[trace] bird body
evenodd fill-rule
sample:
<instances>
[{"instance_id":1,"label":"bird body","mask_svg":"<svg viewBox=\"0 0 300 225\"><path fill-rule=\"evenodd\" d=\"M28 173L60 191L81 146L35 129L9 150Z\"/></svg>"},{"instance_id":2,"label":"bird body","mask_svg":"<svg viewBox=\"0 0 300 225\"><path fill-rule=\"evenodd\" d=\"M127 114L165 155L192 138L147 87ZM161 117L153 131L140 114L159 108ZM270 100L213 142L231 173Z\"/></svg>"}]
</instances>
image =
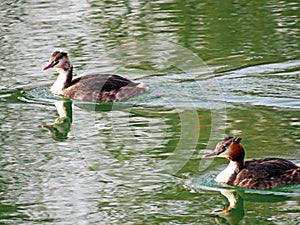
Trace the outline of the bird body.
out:
<instances>
[{"instance_id":1,"label":"bird body","mask_svg":"<svg viewBox=\"0 0 300 225\"><path fill-rule=\"evenodd\" d=\"M244 148L240 145L241 138L227 137L223 141L219 142L214 152L210 154L206 155L206 157L223 156L230 161L228 166L216 177L216 181L220 183L224 183L230 185L238 187L246 188L259 189L268 189L273 188L279 186L295 184L300 184L300 167L292 162L285 159L279 158L271 158L255 159L244 161L245 153Z\"/></svg>"},{"instance_id":2,"label":"bird body","mask_svg":"<svg viewBox=\"0 0 300 225\"><path fill-rule=\"evenodd\" d=\"M118 75L108 74L94 74L78 77L73 80L73 67L70 62L70 60L67 53L57 51L52 54L49 61L49 65L44 68L44 70L52 68L56 69L59 74L56 80L51 88L52 93L65 96L65 97L87 101L108 102L112 102L125 100L130 98L136 95L143 93L149 89L149 86L143 83L137 83L125 78Z\"/></svg>"}]
</instances>

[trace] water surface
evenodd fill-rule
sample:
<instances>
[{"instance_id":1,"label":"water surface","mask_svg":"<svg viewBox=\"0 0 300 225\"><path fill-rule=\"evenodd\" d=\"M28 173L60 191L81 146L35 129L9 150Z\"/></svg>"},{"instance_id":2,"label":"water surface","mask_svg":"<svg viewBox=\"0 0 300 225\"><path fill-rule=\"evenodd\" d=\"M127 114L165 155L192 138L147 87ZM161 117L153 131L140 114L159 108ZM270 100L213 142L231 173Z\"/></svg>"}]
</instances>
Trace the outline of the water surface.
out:
<instances>
[{"instance_id":1,"label":"water surface","mask_svg":"<svg viewBox=\"0 0 300 225\"><path fill-rule=\"evenodd\" d=\"M5 1L0 3L0 75L0 116L1 120L0 165L0 224L238 224L300 224L300 210L299 185L267 191L257 191L233 189L215 183L214 178L226 165L226 161L201 158L213 149L216 143L226 135L242 135L247 158L272 157L283 157L300 164L299 148L300 138L300 96L299 5L298 1L241 2L223 1L219 3L196 1L103 1ZM69 53L77 75L99 72L104 73L115 73L150 84L151 90L147 93L119 104L96 104L63 99L50 93L49 88L55 77L55 73L42 71L51 53L56 50L65 50ZM229 213L225 210L229 204L226 194L238 198L238 207ZM67 109L69 120L58 120L60 109ZM55 128L60 129L60 133L51 132L42 127L53 123Z\"/></svg>"}]
</instances>

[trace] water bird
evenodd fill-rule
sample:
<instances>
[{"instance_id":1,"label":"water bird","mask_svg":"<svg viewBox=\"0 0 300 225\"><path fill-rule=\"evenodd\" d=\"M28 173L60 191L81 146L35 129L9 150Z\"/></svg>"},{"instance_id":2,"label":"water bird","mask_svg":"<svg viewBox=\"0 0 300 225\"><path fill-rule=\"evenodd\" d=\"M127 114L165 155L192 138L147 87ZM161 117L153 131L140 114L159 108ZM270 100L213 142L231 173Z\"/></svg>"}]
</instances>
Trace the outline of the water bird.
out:
<instances>
[{"instance_id":1,"label":"water bird","mask_svg":"<svg viewBox=\"0 0 300 225\"><path fill-rule=\"evenodd\" d=\"M47 70L52 68L56 70L59 74L56 80L51 88L52 93L59 95L62 95L68 98L81 100L85 101L108 102L113 102L125 100L130 98L136 95L143 93L149 89L149 86L143 83L137 83L125 78L118 75L110 74L94 74L78 77L73 79L73 67L71 64L68 54L66 52L56 51L50 56L49 63L43 70Z\"/></svg>"},{"instance_id":2,"label":"water bird","mask_svg":"<svg viewBox=\"0 0 300 225\"><path fill-rule=\"evenodd\" d=\"M217 145L214 152L205 156L206 158L213 157L224 157L230 161L228 166L217 176L215 180L220 183L238 187L254 189L267 189L274 188L279 186L296 184L300 184L300 167L288 160L280 158L268 158L245 160L245 151L240 143L242 139L239 137L227 137L220 141Z\"/></svg>"}]
</instances>

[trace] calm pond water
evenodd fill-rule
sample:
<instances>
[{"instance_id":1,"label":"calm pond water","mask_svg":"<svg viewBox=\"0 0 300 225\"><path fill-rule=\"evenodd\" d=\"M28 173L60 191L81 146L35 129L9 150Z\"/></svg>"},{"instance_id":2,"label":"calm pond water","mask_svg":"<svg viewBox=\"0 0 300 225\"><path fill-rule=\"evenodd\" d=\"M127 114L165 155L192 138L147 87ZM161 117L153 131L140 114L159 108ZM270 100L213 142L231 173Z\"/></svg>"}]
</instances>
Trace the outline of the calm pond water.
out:
<instances>
[{"instance_id":1,"label":"calm pond water","mask_svg":"<svg viewBox=\"0 0 300 225\"><path fill-rule=\"evenodd\" d=\"M202 159L226 135L240 135L249 158L270 157L283 157L300 164L300 81L300 1L226 1L219 2L167 0L163 1L73 1L9 0L0 2L0 115L1 119L0 166L0 224L294 224L300 224L300 185L265 191L226 188L215 183L214 178L227 163L223 160ZM77 75L96 72L115 73L147 83L152 87L149 92L119 104L98 104L62 99L50 93L49 86L55 79L54 72L44 72L40 70L47 64L50 54L57 49L69 52ZM235 206L230 209L228 197L237 199ZM45 128L51 124L52 132Z\"/></svg>"}]
</instances>

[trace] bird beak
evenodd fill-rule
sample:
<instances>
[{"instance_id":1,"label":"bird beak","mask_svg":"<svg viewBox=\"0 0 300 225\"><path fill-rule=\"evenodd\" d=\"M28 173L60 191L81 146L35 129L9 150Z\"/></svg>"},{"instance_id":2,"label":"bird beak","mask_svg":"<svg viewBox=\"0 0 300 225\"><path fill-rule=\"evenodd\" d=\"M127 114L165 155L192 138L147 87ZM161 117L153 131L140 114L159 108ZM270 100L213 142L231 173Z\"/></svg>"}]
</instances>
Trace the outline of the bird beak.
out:
<instances>
[{"instance_id":1,"label":"bird beak","mask_svg":"<svg viewBox=\"0 0 300 225\"><path fill-rule=\"evenodd\" d=\"M224 152L223 152L215 151L209 154L204 156L206 158L211 158L215 157L222 158L226 158L228 155L225 150Z\"/></svg>"},{"instance_id":2,"label":"bird beak","mask_svg":"<svg viewBox=\"0 0 300 225\"><path fill-rule=\"evenodd\" d=\"M218 155L218 152L215 152L208 154L203 157L207 158L211 158L214 157Z\"/></svg>"},{"instance_id":3,"label":"bird beak","mask_svg":"<svg viewBox=\"0 0 300 225\"><path fill-rule=\"evenodd\" d=\"M43 70L47 70L54 67L54 66L58 63L54 61L50 63L50 64L43 68Z\"/></svg>"}]
</instances>

